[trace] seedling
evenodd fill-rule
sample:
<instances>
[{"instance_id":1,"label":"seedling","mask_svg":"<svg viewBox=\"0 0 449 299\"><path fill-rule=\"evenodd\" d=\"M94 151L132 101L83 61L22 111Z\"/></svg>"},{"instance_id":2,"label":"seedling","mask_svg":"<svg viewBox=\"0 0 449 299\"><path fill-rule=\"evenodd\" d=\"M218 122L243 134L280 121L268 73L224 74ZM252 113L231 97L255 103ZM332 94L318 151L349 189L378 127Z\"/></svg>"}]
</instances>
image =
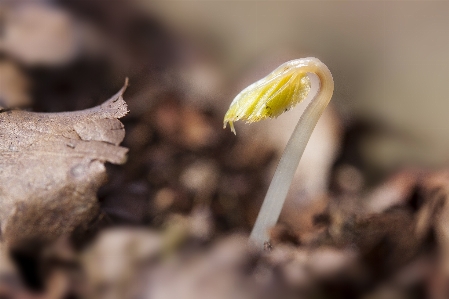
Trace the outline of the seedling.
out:
<instances>
[{"instance_id":1,"label":"seedling","mask_svg":"<svg viewBox=\"0 0 449 299\"><path fill-rule=\"evenodd\" d=\"M236 133L233 122L244 119L248 123L254 122L269 118L274 118L287 111L308 97L312 98L298 122L287 144L276 170L250 236L250 241L256 245L261 246L269 240L268 231L277 222L297 167L312 132L318 120L331 99L334 87L332 75L326 65L316 58L310 57L290 61L283 64L267 76L249 86L239 93L232 102L224 118L224 129L229 121L232 132Z\"/></svg>"}]
</instances>

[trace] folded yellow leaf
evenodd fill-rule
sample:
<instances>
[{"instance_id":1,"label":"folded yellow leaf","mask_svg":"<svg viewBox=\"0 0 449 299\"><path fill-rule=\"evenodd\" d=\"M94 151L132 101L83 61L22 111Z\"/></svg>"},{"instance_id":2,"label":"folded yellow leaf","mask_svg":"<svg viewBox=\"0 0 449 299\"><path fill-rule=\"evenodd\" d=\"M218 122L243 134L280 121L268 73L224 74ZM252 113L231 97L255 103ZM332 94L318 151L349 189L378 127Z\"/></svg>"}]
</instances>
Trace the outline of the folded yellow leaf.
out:
<instances>
[{"instance_id":1,"label":"folded yellow leaf","mask_svg":"<svg viewBox=\"0 0 449 299\"><path fill-rule=\"evenodd\" d=\"M268 118L274 118L298 104L306 98L311 88L310 80L305 69L303 60L298 59L287 62L283 64L267 76L252 84L239 93L232 102L224 118L224 129L228 122L230 123L231 131L236 133L232 122L245 119L247 123L256 122Z\"/></svg>"}]
</instances>

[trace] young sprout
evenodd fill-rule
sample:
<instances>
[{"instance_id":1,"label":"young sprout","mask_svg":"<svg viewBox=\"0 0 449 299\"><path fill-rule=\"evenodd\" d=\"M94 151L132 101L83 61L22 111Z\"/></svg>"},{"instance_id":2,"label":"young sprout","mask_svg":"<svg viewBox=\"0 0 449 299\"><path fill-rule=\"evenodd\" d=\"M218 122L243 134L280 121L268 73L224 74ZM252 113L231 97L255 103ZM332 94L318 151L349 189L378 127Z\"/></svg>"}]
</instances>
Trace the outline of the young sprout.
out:
<instances>
[{"instance_id":1,"label":"young sprout","mask_svg":"<svg viewBox=\"0 0 449 299\"><path fill-rule=\"evenodd\" d=\"M250 241L257 245L261 246L269 241L268 230L276 224L284 203L295 172L310 136L318 120L332 97L334 86L332 75L326 65L316 58L310 57L290 61L283 64L267 76L247 87L236 96L224 118L224 129L229 121L231 129L235 134L233 122L239 120L245 120L249 123L268 118L274 118L288 110L308 97L312 97L311 101L300 118L290 138L282 155L250 236Z\"/></svg>"}]
</instances>

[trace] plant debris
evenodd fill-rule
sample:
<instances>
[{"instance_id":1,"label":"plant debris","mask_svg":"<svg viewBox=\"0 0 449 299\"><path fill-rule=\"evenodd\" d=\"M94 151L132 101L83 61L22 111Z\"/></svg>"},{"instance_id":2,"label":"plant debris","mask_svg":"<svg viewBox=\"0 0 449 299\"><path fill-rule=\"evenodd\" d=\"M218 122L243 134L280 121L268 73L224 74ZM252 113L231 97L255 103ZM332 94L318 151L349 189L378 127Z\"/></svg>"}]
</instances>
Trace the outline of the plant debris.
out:
<instances>
[{"instance_id":1,"label":"plant debris","mask_svg":"<svg viewBox=\"0 0 449 299\"><path fill-rule=\"evenodd\" d=\"M75 227L88 223L98 212L97 190L105 181L105 162L120 164L125 163L127 149L119 146L125 135L124 126L118 119L128 114L127 106L122 96L126 88L126 84L119 92L100 106L81 111L61 113L36 113L17 110L0 112L0 197L0 216L2 240L11 247L25 240L52 240L61 235L70 233Z\"/></svg>"}]
</instances>

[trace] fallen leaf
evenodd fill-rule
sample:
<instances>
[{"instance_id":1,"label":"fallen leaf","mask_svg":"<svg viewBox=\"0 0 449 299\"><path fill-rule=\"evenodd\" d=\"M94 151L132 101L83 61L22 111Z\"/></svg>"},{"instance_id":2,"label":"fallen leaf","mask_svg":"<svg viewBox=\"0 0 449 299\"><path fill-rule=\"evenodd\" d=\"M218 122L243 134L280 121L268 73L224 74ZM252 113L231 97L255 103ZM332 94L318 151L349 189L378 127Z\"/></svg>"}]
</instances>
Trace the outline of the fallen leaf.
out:
<instances>
[{"instance_id":1,"label":"fallen leaf","mask_svg":"<svg viewBox=\"0 0 449 299\"><path fill-rule=\"evenodd\" d=\"M124 126L118 119L128 114L127 106L122 96L126 88L126 84L118 93L101 105L81 111L58 113L36 113L17 110L0 112L0 207L0 226L3 240L10 246L16 245L25 240L51 240L63 234L70 233L74 228L86 223L98 213L97 189L105 182L106 176L104 162L123 164L126 159L127 148L118 146L125 136Z\"/></svg>"}]
</instances>

